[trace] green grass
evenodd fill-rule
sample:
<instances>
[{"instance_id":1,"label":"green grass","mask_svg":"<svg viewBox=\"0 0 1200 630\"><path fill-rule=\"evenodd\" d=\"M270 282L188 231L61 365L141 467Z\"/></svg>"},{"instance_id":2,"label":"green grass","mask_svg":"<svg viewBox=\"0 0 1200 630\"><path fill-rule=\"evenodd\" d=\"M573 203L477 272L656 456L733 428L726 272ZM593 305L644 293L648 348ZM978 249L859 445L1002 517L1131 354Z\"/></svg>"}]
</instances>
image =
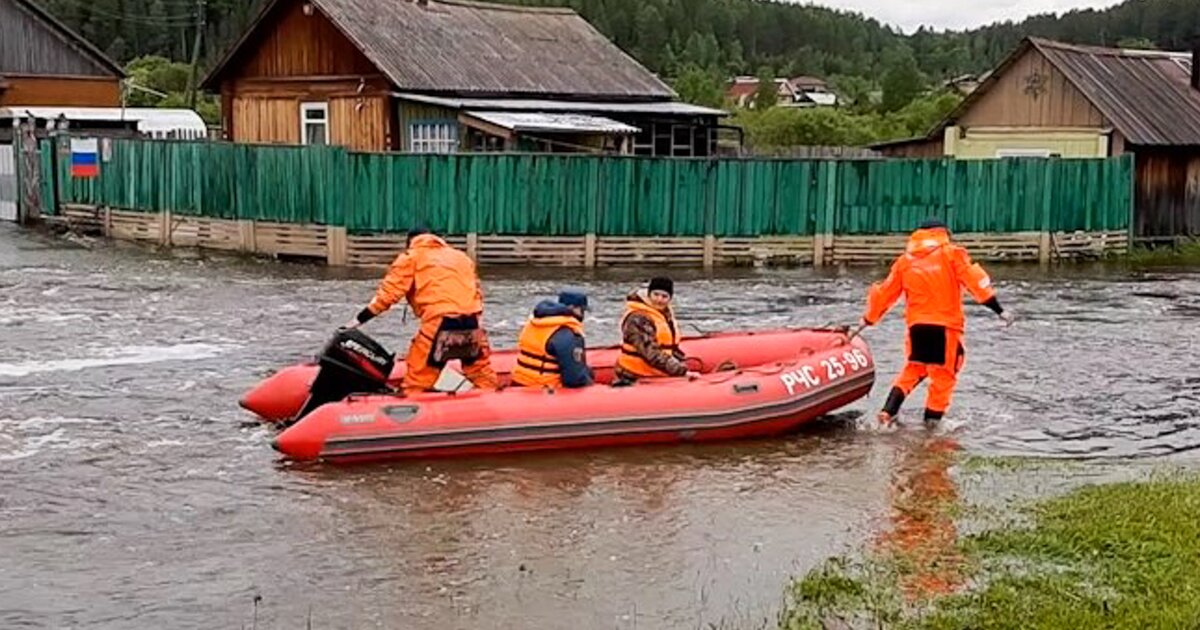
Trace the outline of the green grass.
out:
<instances>
[{"instance_id":1,"label":"green grass","mask_svg":"<svg viewBox=\"0 0 1200 630\"><path fill-rule=\"evenodd\" d=\"M955 629L964 628L1200 628L1200 477L1173 477L1089 487L1028 507L1031 527L996 529L960 540L955 544L967 561L969 578L956 593L915 601L900 594L898 582L908 568L897 558L875 556L859 562L833 560L793 584L782 624L783 628L862 627Z\"/></svg>"},{"instance_id":2,"label":"green grass","mask_svg":"<svg viewBox=\"0 0 1200 630\"><path fill-rule=\"evenodd\" d=\"M1161 264L1172 265L1183 264L1187 265L1200 264L1200 241L1183 242L1176 247L1160 247L1152 249L1136 247L1128 254L1127 259L1130 263L1145 265L1156 265Z\"/></svg>"},{"instance_id":3,"label":"green grass","mask_svg":"<svg viewBox=\"0 0 1200 630\"><path fill-rule=\"evenodd\" d=\"M1019 472L1031 470L1060 468L1065 469L1079 468L1085 465L1077 460L1061 459L1027 456L985 456L971 455L963 457L958 466L963 470L969 472L986 472L990 471L1013 472Z\"/></svg>"}]
</instances>

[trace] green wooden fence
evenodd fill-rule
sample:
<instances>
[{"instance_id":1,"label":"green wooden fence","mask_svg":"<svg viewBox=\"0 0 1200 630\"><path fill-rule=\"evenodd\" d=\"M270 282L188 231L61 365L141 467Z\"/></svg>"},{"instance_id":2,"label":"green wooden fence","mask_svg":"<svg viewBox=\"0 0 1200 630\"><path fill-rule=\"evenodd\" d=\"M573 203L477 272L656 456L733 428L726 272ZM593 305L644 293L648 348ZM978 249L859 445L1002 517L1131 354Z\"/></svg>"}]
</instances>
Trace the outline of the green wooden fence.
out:
<instances>
[{"instance_id":1,"label":"green wooden fence","mask_svg":"<svg viewBox=\"0 0 1200 630\"><path fill-rule=\"evenodd\" d=\"M56 201L207 217L339 225L354 233L397 232L420 220L445 233L636 236L728 236L904 233L931 214L945 219L956 232L1089 231L1129 229L1132 211L1133 163L1129 157L1091 160L1034 159L973 161L943 159L838 161L743 159L717 160L511 154L415 155L357 153L331 147L279 147L229 144L115 140L102 155L98 179L71 178L67 140L59 138L57 147L43 141L43 165L57 164Z\"/></svg>"}]
</instances>

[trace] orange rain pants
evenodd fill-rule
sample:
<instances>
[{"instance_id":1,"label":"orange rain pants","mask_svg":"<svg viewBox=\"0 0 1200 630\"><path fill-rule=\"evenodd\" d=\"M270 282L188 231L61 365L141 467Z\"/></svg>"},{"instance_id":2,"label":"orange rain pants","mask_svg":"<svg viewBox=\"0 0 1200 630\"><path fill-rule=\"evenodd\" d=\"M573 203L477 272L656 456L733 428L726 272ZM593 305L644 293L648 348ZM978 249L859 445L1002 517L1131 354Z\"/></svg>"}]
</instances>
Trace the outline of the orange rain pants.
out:
<instances>
[{"instance_id":1,"label":"orange rain pants","mask_svg":"<svg viewBox=\"0 0 1200 630\"><path fill-rule=\"evenodd\" d=\"M946 328L945 359L942 364L935 364L913 361L912 339L910 334L906 334L905 355L908 359L903 369L894 382L892 386L902 391L906 399L921 381L928 377L930 382L925 408L930 411L944 413L948 410L957 381L958 375L965 362L965 351L962 344L963 332Z\"/></svg>"},{"instance_id":2,"label":"orange rain pants","mask_svg":"<svg viewBox=\"0 0 1200 630\"><path fill-rule=\"evenodd\" d=\"M443 317L434 317L422 321L421 326L412 341L405 359L407 368L403 383L404 393L409 394L432 390L444 366L431 364L430 357L434 340L442 325ZM481 326L479 333L481 342L479 348L480 356L469 364L463 362L463 373L477 388L492 390L498 388L498 379L490 363L490 344L484 331Z\"/></svg>"}]
</instances>

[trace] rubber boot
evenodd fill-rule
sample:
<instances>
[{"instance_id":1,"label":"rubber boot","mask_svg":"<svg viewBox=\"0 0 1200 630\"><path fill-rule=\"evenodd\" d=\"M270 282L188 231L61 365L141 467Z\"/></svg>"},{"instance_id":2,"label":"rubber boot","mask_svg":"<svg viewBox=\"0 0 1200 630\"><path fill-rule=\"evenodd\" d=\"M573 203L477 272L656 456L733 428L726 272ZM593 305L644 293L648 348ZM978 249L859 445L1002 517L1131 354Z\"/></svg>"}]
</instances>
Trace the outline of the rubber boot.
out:
<instances>
[{"instance_id":1,"label":"rubber boot","mask_svg":"<svg viewBox=\"0 0 1200 630\"><path fill-rule=\"evenodd\" d=\"M877 416L881 425L890 426L895 420L906 397L905 393L897 387L893 387L890 391L884 406Z\"/></svg>"}]
</instances>

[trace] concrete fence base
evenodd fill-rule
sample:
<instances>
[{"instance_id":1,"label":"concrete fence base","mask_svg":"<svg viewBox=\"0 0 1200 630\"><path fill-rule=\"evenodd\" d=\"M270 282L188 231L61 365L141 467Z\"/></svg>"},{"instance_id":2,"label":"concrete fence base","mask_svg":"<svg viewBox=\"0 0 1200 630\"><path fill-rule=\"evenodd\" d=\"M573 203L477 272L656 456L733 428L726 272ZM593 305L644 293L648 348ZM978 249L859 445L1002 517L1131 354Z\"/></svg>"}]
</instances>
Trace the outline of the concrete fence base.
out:
<instances>
[{"instance_id":1,"label":"concrete fence base","mask_svg":"<svg viewBox=\"0 0 1200 630\"><path fill-rule=\"evenodd\" d=\"M466 234L444 237L482 265L529 265L574 267L637 266L671 266L711 268L719 266L850 266L888 264L904 249L907 235L845 235L733 237L700 236L686 237L533 236ZM153 214L82 205L65 205L53 220L74 228L89 229L115 239L154 243L162 246L191 247L275 256L292 256L322 259L331 266L381 267L388 265L405 246L405 234L351 235L343 227L204 218L165 213ZM1129 252L1129 235L1123 231L1048 233L1039 232L955 234L955 241L967 247L975 259L987 261L1020 261L1049 263L1053 261L1096 258Z\"/></svg>"}]
</instances>

